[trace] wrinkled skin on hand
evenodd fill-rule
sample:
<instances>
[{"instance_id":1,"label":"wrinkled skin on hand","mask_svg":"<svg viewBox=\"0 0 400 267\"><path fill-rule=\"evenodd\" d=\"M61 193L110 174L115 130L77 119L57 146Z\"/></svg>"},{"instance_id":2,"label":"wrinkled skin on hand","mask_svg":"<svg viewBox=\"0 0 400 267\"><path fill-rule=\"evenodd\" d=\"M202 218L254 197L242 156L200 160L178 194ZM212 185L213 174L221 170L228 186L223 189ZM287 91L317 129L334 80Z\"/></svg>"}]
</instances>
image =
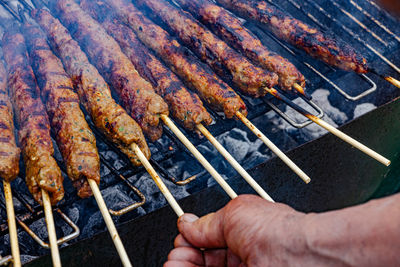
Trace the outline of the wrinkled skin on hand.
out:
<instances>
[{"instance_id":1,"label":"wrinkled skin on hand","mask_svg":"<svg viewBox=\"0 0 400 267\"><path fill-rule=\"evenodd\" d=\"M230 202L222 209L215 213L209 214L197 220L195 215L187 214L181 217L178 222L178 227L181 233L175 240L175 249L170 253L165 267L180 266L266 266L262 264L268 260L273 266L284 258L286 253L291 253L294 257L298 254L302 254L303 246L302 242L295 244L292 239L296 237L296 232L302 232L298 223L305 215L283 204L271 204L267 201L257 197L250 196L241 196ZM196 248L206 248L204 253ZM266 240L274 240L274 242L266 242ZM286 230L293 229L291 233ZM275 252L281 251L280 255Z\"/></svg>"},{"instance_id":2,"label":"wrinkled skin on hand","mask_svg":"<svg viewBox=\"0 0 400 267\"><path fill-rule=\"evenodd\" d=\"M400 219L400 193L393 196L369 202L365 204L340 210L317 214L313 213L307 214L298 212L286 205L271 203L258 197L249 195L243 195L229 202L225 207L218 211L199 218L192 214L185 214L178 221L178 228L181 234L177 236L174 243L175 247L170 253L164 267L227 266L231 267L254 266L400 266L400 258L397 253L400 249L400 232L397 227Z\"/></svg>"}]
</instances>

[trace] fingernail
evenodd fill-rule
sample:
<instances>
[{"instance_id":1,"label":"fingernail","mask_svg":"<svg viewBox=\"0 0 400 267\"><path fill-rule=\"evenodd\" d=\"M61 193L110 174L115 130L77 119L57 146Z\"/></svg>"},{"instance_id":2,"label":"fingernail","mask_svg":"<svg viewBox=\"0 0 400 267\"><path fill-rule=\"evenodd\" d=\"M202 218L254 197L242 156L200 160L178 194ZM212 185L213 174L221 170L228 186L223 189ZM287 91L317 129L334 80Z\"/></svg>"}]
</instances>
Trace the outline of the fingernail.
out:
<instances>
[{"instance_id":1,"label":"fingernail","mask_svg":"<svg viewBox=\"0 0 400 267\"><path fill-rule=\"evenodd\" d=\"M185 214L181 217L181 221L185 223L192 223L198 219L198 217L196 215L192 214Z\"/></svg>"}]
</instances>

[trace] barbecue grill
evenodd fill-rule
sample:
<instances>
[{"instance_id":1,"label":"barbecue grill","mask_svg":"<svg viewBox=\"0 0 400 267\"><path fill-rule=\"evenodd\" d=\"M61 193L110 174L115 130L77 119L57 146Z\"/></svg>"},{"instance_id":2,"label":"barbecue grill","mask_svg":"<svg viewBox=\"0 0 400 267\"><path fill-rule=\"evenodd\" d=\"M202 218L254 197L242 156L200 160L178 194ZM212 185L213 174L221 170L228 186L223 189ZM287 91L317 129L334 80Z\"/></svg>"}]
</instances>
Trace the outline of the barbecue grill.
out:
<instances>
[{"instance_id":1,"label":"barbecue grill","mask_svg":"<svg viewBox=\"0 0 400 267\"><path fill-rule=\"evenodd\" d=\"M340 208L361 203L373 197L396 192L400 186L395 169L399 167L400 127L398 120L400 114L399 89L389 84L377 74L358 74L339 71L310 58L301 51L278 40L261 26L251 22L245 22L245 26L258 36L266 46L292 61L307 78L307 91L314 99L290 97L293 102L336 125L344 132L375 149L393 161L389 169L382 166L331 135L313 125L285 104L271 96L255 99L241 95L247 105L249 113L248 118L273 141L313 179L309 185L304 184L267 148L237 121L224 119L223 115L207 108L215 121L208 129L250 173L275 201L286 203L299 210L307 212L316 212ZM160 266L171 248L173 239L177 233L175 215L151 180L143 167L133 167L128 158L99 132L87 114L86 118L95 134L102 164L100 188L128 253L135 266ZM333 0L279 1L267 0L273 4L277 4L292 15L314 26L335 32L370 59L374 68L387 76L400 77L398 50L400 43L399 21L383 10L374 1ZM62 263L66 266L75 266L79 264L109 266L119 265L120 261L93 198L78 199L70 181L65 179L66 196L54 209ZM220 208L229 201L228 197L181 143L170 129L164 126L164 136L157 141L149 144L152 155L151 163L162 177L184 211L202 215ZM24 172L13 183L13 192L22 260L29 266L51 266L43 209L34 202L24 183ZM238 194L255 192L247 185L204 138L195 133L179 128L206 157ZM1 191L0 196L0 252L0 265L11 261L5 202ZM3 24L12 23L14 19L2 9ZM56 151L56 158L65 176L66 171L59 151Z\"/></svg>"}]
</instances>

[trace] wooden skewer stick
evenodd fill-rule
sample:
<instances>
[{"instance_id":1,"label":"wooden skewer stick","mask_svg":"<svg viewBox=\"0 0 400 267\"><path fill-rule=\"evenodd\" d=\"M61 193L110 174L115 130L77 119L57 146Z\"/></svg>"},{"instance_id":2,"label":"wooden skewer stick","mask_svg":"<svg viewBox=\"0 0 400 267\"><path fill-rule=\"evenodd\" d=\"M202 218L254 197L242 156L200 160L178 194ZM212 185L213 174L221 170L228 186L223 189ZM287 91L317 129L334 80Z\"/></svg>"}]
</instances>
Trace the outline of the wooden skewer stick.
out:
<instances>
[{"instance_id":1,"label":"wooden skewer stick","mask_svg":"<svg viewBox=\"0 0 400 267\"><path fill-rule=\"evenodd\" d=\"M391 76L387 75L384 75L380 73L375 69L370 69L370 72L375 74L379 76L381 78L387 81L393 85L399 88L400 88L400 81L396 79Z\"/></svg>"},{"instance_id":2,"label":"wooden skewer stick","mask_svg":"<svg viewBox=\"0 0 400 267\"><path fill-rule=\"evenodd\" d=\"M312 98L305 90L302 86L296 83L294 83L293 86L295 90L304 96L309 100L313 99Z\"/></svg>"},{"instance_id":3,"label":"wooden skewer stick","mask_svg":"<svg viewBox=\"0 0 400 267\"><path fill-rule=\"evenodd\" d=\"M207 129L206 127L201 124L197 124L197 128L210 142L220 153L231 165L250 185L261 197L269 201L274 202L275 202L265 191L249 174L232 156L216 139Z\"/></svg>"},{"instance_id":4,"label":"wooden skewer stick","mask_svg":"<svg viewBox=\"0 0 400 267\"><path fill-rule=\"evenodd\" d=\"M9 182L3 181L4 190L6 205L8 221L10 239L11 245L11 249L13 260L13 266L16 267L20 267L21 265L20 254L18 240L16 223L15 219L15 215L12 196L11 186Z\"/></svg>"},{"instance_id":5,"label":"wooden skewer stick","mask_svg":"<svg viewBox=\"0 0 400 267\"><path fill-rule=\"evenodd\" d=\"M384 79L393 85L399 88L400 88L400 81L390 76L383 76Z\"/></svg>"},{"instance_id":6,"label":"wooden skewer stick","mask_svg":"<svg viewBox=\"0 0 400 267\"><path fill-rule=\"evenodd\" d=\"M309 113L305 110L288 99L287 97L280 93L275 89L270 89L266 88L267 92L271 94L277 98L283 101L301 114L308 118L315 123L319 125L336 136L368 155L383 164L388 166L392 163L387 159L381 155L352 138L321 119L316 116Z\"/></svg>"},{"instance_id":7,"label":"wooden skewer stick","mask_svg":"<svg viewBox=\"0 0 400 267\"><path fill-rule=\"evenodd\" d=\"M156 184L170 205L177 215L179 217L181 217L184 213L182 209L177 202L157 173L145 156L137 144L133 143L132 146L133 149L141 162Z\"/></svg>"},{"instance_id":8,"label":"wooden skewer stick","mask_svg":"<svg viewBox=\"0 0 400 267\"><path fill-rule=\"evenodd\" d=\"M234 191L222 177L211 165L204 157L186 137L176 126L172 120L167 116L165 115L161 115L161 117L164 122L174 133L178 138L188 149L205 169L209 172L212 176L228 195L233 199L237 197L237 195Z\"/></svg>"},{"instance_id":9,"label":"wooden skewer stick","mask_svg":"<svg viewBox=\"0 0 400 267\"><path fill-rule=\"evenodd\" d=\"M56 231L55 227L50 198L47 191L43 190L41 190L42 194L43 204L48 233L50 246L53 265L55 267L61 267L61 263L59 251L57 241Z\"/></svg>"},{"instance_id":10,"label":"wooden skewer stick","mask_svg":"<svg viewBox=\"0 0 400 267\"><path fill-rule=\"evenodd\" d=\"M254 125L241 113L237 111L236 115L251 131L267 145L267 147L271 149L274 154L275 154L290 168L306 183L308 183L311 181L310 177L306 174L292 161L274 144Z\"/></svg>"},{"instance_id":11,"label":"wooden skewer stick","mask_svg":"<svg viewBox=\"0 0 400 267\"><path fill-rule=\"evenodd\" d=\"M132 265L127 254L123 244L121 240L117 230L111 217L108 210L100 191L98 186L95 180L91 179L88 179L89 184L92 190L94 196L101 212L104 220L107 226L109 232L122 262L123 266L127 267L131 267Z\"/></svg>"}]
</instances>

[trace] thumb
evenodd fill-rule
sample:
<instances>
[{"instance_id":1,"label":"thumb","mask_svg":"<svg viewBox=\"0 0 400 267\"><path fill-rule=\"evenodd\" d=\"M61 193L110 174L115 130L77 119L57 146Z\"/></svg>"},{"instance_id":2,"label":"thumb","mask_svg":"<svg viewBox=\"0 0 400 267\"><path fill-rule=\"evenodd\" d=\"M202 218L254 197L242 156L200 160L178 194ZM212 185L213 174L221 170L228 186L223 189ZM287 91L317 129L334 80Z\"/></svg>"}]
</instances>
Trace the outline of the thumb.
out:
<instances>
[{"instance_id":1,"label":"thumb","mask_svg":"<svg viewBox=\"0 0 400 267\"><path fill-rule=\"evenodd\" d=\"M185 238L189 243L196 247L203 248L226 248L226 243L224 233L223 215L221 210L217 212L209 214L200 218L192 214L185 214L179 218L178 223L178 228L180 232Z\"/></svg>"}]
</instances>

